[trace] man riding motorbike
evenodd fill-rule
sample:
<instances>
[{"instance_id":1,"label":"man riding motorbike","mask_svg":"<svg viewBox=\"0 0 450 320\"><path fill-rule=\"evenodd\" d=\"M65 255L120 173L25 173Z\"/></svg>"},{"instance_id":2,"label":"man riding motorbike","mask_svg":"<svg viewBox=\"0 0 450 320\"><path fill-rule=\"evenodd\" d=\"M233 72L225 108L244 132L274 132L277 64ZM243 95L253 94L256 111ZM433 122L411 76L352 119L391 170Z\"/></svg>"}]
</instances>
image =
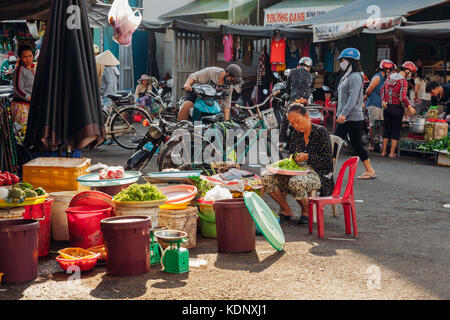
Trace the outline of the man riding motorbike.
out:
<instances>
[{"instance_id":1,"label":"man riding motorbike","mask_svg":"<svg viewBox=\"0 0 450 320\"><path fill-rule=\"evenodd\" d=\"M242 71L241 67L235 64L231 64L225 69L214 67L208 67L194 73L190 74L183 88L188 92L184 102L181 107L178 116L178 121L187 120L189 116L190 109L194 106L197 96L192 90L192 86L194 83L211 85L219 91L225 92L227 95L222 106L224 113L224 120L228 121L230 117L230 112L233 89L233 85L238 84L242 82Z\"/></svg>"},{"instance_id":2,"label":"man riding motorbike","mask_svg":"<svg viewBox=\"0 0 450 320\"><path fill-rule=\"evenodd\" d=\"M313 77L311 71L313 64L312 59L308 57L302 57L297 68L290 71L286 84L286 92L289 96L288 104L298 100L299 103L306 104L311 95L311 86L313 82ZM283 115L280 127L280 147L282 147L286 141L289 122L286 115Z\"/></svg>"}]
</instances>

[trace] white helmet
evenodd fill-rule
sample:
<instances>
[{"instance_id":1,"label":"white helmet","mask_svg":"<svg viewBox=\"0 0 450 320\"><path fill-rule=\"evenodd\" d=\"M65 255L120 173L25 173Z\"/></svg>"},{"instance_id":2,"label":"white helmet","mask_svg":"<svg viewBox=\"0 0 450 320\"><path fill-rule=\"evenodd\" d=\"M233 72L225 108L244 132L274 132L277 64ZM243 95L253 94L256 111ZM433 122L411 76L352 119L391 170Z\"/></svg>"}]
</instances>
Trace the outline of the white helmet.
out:
<instances>
[{"instance_id":1,"label":"white helmet","mask_svg":"<svg viewBox=\"0 0 450 320\"><path fill-rule=\"evenodd\" d=\"M17 57L13 55L14 56L10 56L8 59L9 62L17 62Z\"/></svg>"},{"instance_id":2,"label":"white helmet","mask_svg":"<svg viewBox=\"0 0 450 320\"><path fill-rule=\"evenodd\" d=\"M313 65L313 62L311 58L307 57L302 57L299 62L299 65L304 65L310 67L314 66Z\"/></svg>"}]
</instances>

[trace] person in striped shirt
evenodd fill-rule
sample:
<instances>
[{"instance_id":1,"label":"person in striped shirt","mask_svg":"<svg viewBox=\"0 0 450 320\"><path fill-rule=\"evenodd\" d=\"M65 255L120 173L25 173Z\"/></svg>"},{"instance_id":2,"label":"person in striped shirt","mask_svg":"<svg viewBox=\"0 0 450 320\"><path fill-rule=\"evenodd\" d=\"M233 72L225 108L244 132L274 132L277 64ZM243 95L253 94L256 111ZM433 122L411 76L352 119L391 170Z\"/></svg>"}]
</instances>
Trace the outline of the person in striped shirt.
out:
<instances>
[{"instance_id":1,"label":"person in striped shirt","mask_svg":"<svg viewBox=\"0 0 450 320\"><path fill-rule=\"evenodd\" d=\"M396 151L398 144L402 122L405 110L410 104L407 98L408 88L408 81L415 76L417 69L413 62L408 61L399 67L398 73L394 73L389 76L385 82L381 90L381 95L383 108L384 126L382 149L381 156L387 156L387 146L390 139L391 145L389 157L392 158L396 157Z\"/></svg>"}]
</instances>

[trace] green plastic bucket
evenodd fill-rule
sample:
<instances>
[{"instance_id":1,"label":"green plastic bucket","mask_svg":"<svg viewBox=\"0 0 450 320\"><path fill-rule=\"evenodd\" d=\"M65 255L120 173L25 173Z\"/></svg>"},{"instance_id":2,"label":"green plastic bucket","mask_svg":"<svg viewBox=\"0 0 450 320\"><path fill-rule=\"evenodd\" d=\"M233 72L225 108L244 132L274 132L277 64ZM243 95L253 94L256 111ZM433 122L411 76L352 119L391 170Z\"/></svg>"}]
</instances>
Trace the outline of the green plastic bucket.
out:
<instances>
[{"instance_id":1,"label":"green plastic bucket","mask_svg":"<svg viewBox=\"0 0 450 320\"><path fill-rule=\"evenodd\" d=\"M198 203L199 210L197 215L200 217L200 221L201 233L203 237L208 238L217 238L216 224L215 213L212 201L203 201L199 200Z\"/></svg>"}]
</instances>

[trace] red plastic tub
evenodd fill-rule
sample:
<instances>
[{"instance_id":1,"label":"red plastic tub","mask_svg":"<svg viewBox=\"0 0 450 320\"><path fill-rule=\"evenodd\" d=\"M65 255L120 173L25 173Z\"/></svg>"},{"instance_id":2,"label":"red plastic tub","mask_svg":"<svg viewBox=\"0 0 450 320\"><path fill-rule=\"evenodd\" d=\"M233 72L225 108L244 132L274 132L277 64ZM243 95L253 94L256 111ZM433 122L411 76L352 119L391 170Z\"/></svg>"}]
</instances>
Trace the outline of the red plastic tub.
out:
<instances>
[{"instance_id":1,"label":"red plastic tub","mask_svg":"<svg viewBox=\"0 0 450 320\"><path fill-rule=\"evenodd\" d=\"M40 225L39 233L39 237L38 258L43 257L49 254L51 238L51 210L54 199L49 196L44 203L36 205L24 206L25 212L23 215L23 219L33 219L38 220Z\"/></svg>"},{"instance_id":2,"label":"red plastic tub","mask_svg":"<svg viewBox=\"0 0 450 320\"><path fill-rule=\"evenodd\" d=\"M105 237L106 260L107 270L107 274L118 276L127 276L144 274L149 272L150 268L150 229L152 224L150 216L120 216L106 219L101 222L101 227Z\"/></svg>"},{"instance_id":3,"label":"red plastic tub","mask_svg":"<svg viewBox=\"0 0 450 320\"><path fill-rule=\"evenodd\" d=\"M100 225L101 220L110 217L112 210L112 206L78 206L66 208L66 210L68 221L70 243L72 247L79 247L85 249L104 244L103 234Z\"/></svg>"},{"instance_id":4,"label":"red plastic tub","mask_svg":"<svg viewBox=\"0 0 450 320\"><path fill-rule=\"evenodd\" d=\"M29 281L37 278L38 272L38 236L40 225L38 221L26 219L16 219L6 220L0 219L0 273L3 273L2 283L19 283Z\"/></svg>"}]
</instances>

